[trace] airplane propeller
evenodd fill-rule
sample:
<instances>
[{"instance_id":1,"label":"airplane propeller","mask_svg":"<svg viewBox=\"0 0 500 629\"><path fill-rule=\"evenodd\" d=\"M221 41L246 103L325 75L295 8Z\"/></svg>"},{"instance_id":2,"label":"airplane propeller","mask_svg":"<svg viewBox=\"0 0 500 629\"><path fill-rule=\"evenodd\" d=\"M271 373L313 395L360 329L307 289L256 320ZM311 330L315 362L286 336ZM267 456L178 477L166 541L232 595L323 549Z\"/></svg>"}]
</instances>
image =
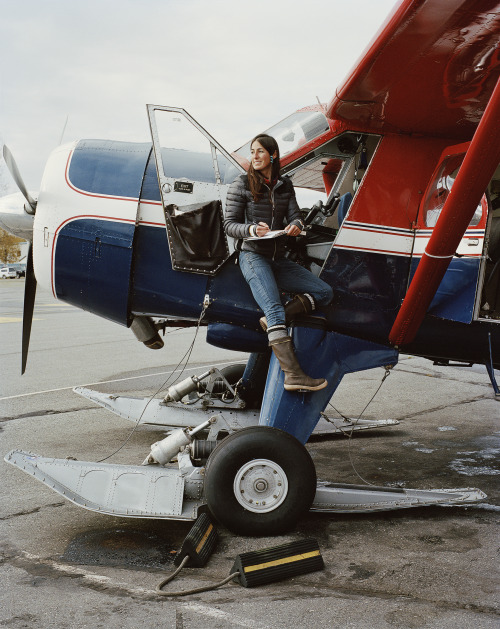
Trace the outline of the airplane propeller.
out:
<instances>
[{"instance_id":1,"label":"airplane propeller","mask_svg":"<svg viewBox=\"0 0 500 629\"><path fill-rule=\"evenodd\" d=\"M35 214L37 202L29 193L21 176L14 158L11 152L4 143L3 150L3 157L10 172L20 191L28 202L29 208L25 207L25 211L29 214Z\"/></svg>"},{"instance_id":2,"label":"airplane propeller","mask_svg":"<svg viewBox=\"0 0 500 629\"><path fill-rule=\"evenodd\" d=\"M23 315L22 348L22 357L21 374L24 374L26 367L31 331L36 293L37 283L34 271L32 247L30 242L26 268L25 286Z\"/></svg>"},{"instance_id":3,"label":"airplane propeller","mask_svg":"<svg viewBox=\"0 0 500 629\"><path fill-rule=\"evenodd\" d=\"M37 283L34 271L32 245L30 242L28 253L26 269L23 315L22 350L22 358L21 373L24 374L26 367L34 308ZM34 216L36 209L37 201L30 195L25 185L14 158L8 147L4 144L3 149L3 156L10 172L20 191L26 199L28 205L24 206L25 212Z\"/></svg>"}]
</instances>

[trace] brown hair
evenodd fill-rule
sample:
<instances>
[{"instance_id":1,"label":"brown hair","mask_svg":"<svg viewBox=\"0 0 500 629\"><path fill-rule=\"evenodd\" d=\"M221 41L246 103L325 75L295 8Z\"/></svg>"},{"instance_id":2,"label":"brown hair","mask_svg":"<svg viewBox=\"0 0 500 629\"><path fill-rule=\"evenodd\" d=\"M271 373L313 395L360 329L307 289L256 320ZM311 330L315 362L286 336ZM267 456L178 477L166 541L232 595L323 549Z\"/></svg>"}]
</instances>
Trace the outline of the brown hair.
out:
<instances>
[{"instance_id":1,"label":"brown hair","mask_svg":"<svg viewBox=\"0 0 500 629\"><path fill-rule=\"evenodd\" d=\"M269 152L271 156L276 152L276 156L273 159L271 174L271 182L279 177L280 169L280 156L278 143L272 136L265 134L259 134L250 141L250 148L256 140ZM251 160L248 172L248 179L250 192L256 202L261 192L262 185L264 180L263 176L258 173L253 167Z\"/></svg>"}]
</instances>

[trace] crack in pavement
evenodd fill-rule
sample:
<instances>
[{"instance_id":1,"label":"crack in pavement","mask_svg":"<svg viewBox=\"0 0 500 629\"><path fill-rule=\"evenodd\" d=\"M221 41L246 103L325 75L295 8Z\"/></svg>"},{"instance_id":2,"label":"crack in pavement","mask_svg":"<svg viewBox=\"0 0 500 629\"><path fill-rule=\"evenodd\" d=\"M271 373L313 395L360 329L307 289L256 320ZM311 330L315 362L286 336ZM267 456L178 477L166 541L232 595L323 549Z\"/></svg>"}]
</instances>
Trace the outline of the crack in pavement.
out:
<instances>
[{"instance_id":1,"label":"crack in pavement","mask_svg":"<svg viewBox=\"0 0 500 629\"><path fill-rule=\"evenodd\" d=\"M34 576L42 576L48 578L58 578L65 577L79 580L82 586L111 595L159 602L164 599L153 590L137 586L132 586L123 582L115 581L110 577L93 573L80 566L76 567L62 564L50 559L44 559L23 551L16 551L11 547L9 552L4 554L4 561ZM498 616L500 612L496 607L471 602L434 600L410 595L399 592L389 592L374 588L366 589L347 587L329 587L315 583L290 584L290 589L282 595L275 593L271 596L273 601L284 600L289 600L291 595L295 598L315 599L331 597L334 592L341 596L367 596L373 598L383 598L388 600L404 598L410 602L434 605L442 609L469 611L475 613L486 614ZM219 597L212 601L211 604L232 603L241 598L241 589L235 585L223 590L217 590ZM252 599L269 597L269 592L264 590L259 592L252 590ZM196 577L204 581L215 579L220 581L220 575L215 577ZM187 603L186 608L200 605L204 607L203 603ZM238 626L248 626L243 619L239 619Z\"/></svg>"},{"instance_id":2,"label":"crack in pavement","mask_svg":"<svg viewBox=\"0 0 500 629\"><path fill-rule=\"evenodd\" d=\"M3 422L13 421L19 419L23 419L41 416L56 415L77 412L90 410L94 410L99 407L93 406L86 407L80 407L68 409L56 410L38 410L22 414L15 416L0 418L0 423Z\"/></svg>"},{"instance_id":3,"label":"crack in pavement","mask_svg":"<svg viewBox=\"0 0 500 629\"><path fill-rule=\"evenodd\" d=\"M412 419L424 415L428 415L435 412L442 410L448 409L454 407L458 407L463 405L470 404L490 398L486 398L482 395L476 397L465 400L457 400L457 401L422 410L417 412L394 418L400 421L407 419Z\"/></svg>"},{"instance_id":4,"label":"crack in pavement","mask_svg":"<svg viewBox=\"0 0 500 629\"><path fill-rule=\"evenodd\" d=\"M0 521L10 520L11 519L25 515L29 515L37 513L46 508L50 508L63 506L68 503L65 501L61 501L63 502L52 503L33 508L33 509L14 513L9 515L0 517Z\"/></svg>"},{"instance_id":5,"label":"crack in pavement","mask_svg":"<svg viewBox=\"0 0 500 629\"><path fill-rule=\"evenodd\" d=\"M491 382L482 382L463 380L457 377L452 377L451 375L432 370L422 371L421 368L413 368L409 367L404 368L401 367L399 362L397 368L395 368L394 373L404 373L415 376L431 377L438 379L444 379L453 382L459 382L461 383L484 388L492 388Z\"/></svg>"}]
</instances>

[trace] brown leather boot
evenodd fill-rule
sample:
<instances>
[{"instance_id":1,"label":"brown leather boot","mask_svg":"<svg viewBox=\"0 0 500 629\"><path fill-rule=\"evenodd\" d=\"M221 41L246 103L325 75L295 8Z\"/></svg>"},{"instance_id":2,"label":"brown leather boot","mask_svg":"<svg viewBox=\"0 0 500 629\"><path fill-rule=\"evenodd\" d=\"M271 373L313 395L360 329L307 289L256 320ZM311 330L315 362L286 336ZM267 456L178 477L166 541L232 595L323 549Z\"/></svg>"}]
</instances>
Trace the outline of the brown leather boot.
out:
<instances>
[{"instance_id":1,"label":"brown leather boot","mask_svg":"<svg viewBox=\"0 0 500 629\"><path fill-rule=\"evenodd\" d=\"M270 342L270 345L285 375L284 384L284 388L289 391L297 391L302 390L315 391L323 389L327 386L327 382L324 378L317 379L311 378L303 372L298 362L293 349L292 340L289 336L282 337Z\"/></svg>"},{"instance_id":2,"label":"brown leather boot","mask_svg":"<svg viewBox=\"0 0 500 629\"><path fill-rule=\"evenodd\" d=\"M309 314L313 308L311 301L308 296L302 294L298 294L290 301L285 306L285 322L287 326L296 315L301 315ZM258 321L265 332L267 332L267 320L265 316Z\"/></svg>"}]
</instances>

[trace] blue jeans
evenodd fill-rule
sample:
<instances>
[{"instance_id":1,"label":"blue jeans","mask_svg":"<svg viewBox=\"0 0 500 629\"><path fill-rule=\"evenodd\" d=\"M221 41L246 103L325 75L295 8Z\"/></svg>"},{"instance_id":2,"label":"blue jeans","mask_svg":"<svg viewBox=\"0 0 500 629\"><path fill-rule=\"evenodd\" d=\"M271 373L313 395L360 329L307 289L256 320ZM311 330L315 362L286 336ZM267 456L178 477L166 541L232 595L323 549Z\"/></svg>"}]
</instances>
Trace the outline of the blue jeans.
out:
<instances>
[{"instance_id":1,"label":"blue jeans","mask_svg":"<svg viewBox=\"0 0 500 629\"><path fill-rule=\"evenodd\" d=\"M285 324L284 308L281 300L280 291L295 294L307 293L311 295L318 306L325 305L331 301L333 294L332 288L325 282L298 264L286 258L281 258L274 260L253 252L242 250L239 255L239 262L241 270L250 287L255 300L266 316L268 327Z\"/></svg>"}]
</instances>

